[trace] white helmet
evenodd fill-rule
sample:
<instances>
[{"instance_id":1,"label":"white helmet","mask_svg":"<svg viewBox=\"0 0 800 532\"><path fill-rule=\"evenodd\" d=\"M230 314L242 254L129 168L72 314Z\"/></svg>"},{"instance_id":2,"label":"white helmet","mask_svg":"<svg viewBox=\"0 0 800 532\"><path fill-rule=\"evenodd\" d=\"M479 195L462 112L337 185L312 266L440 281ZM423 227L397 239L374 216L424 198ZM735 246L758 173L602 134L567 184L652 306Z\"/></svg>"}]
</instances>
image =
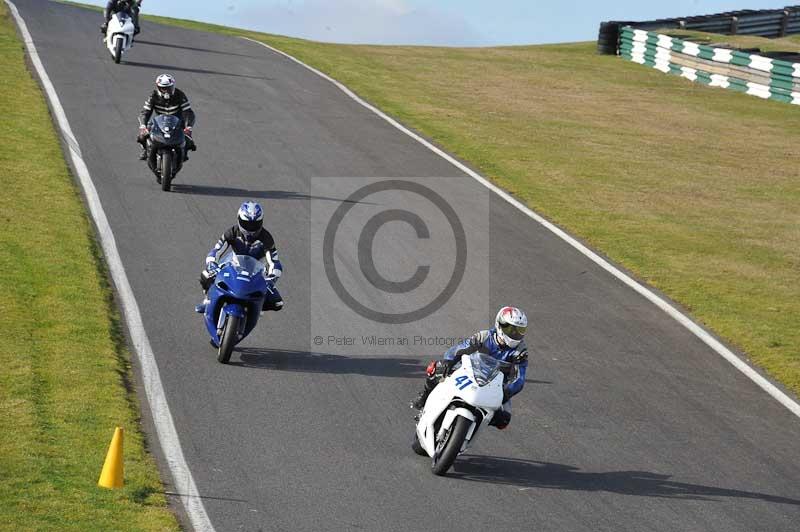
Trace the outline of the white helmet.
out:
<instances>
[{"instance_id":1,"label":"white helmet","mask_svg":"<svg viewBox=\"0 0 800 532\"><path fill-rule=\"evenodd\" d=\"M238 225L244 236L248 239L252 239L263 228L263 209L258 203L250 201L242 203L237 213Z\"/></svg>"},{"instance_id":2,"label":"white helmet","mask_svg":"<svg viewBox=\"0 0 800 532\"><path fill-rule=\"evenodd\" d=\"M176 83L174 78L169 74L164 73L158 76L155 83L157 90L163 98L168 99L174 94L175 88Z\"/></svg>"},{"instance_id":3,"label":"white helmet","mask_svg":"<svg viewBox=\"0 0 800 532\"><path fill-rule=\"evenodd\" d=\"M522 340L527 330L528 320L524 312L516 307L507 306L500 309L496 316L495 325L496 333L505 345L512 348L517 347Z\"/></svg>"}]
</instances>

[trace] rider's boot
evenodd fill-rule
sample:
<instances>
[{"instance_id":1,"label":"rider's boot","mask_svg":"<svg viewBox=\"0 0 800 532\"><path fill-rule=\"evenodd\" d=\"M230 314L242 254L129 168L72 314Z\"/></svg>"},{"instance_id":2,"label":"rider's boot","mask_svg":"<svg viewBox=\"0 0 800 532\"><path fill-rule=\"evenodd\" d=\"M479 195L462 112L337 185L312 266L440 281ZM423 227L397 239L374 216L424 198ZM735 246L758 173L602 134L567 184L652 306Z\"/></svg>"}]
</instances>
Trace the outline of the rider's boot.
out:
<instances>
[{"instance_id":1,"label":"rider's boot","mask_svg":"<svg viewBox=\"0 0 800 532\"><path fill-rule=\"evenodd\" d=\"M411 402L411 407L417 410L421 410L424 406L428 396L430 392L425 389L418 394L418 397Z\"/></svg>"},{"instance_id":2,"label":"rider's boot","mask_svg":"<svg viewBox=\"0 0 800 532\"><path fill-rule=\"evenodd\" d=\"M431 392L435 387L438 383L438 379L429 375L426 379L424 387L422 391L418 395L411 403L411 407L418 410L422 410L425 405L427 399Z\"/></svg>"},{"instance_id":3,"label":"rider's boot","mask_svg":"<svg viewBox=\"0 0 800 532\"><path fill-rule=\"evenodd\" d=\"M281 311L284 305L284 301L274 284L271 284L268 288L268 292L262 304L261 315L263 316L264 312L269 311Z\"/></svg>"},{"instance_id":4,"label":"rider's boot","mask_svg":"<svg viewBox=\"0 0 800 532\"><path fill-rule=\"evenodd\" d=\"M284 301L278 296L278 300L272 300L269 298L265 298L261 311L260 315L263 316L265 312L270 311L281 311L284 305Z\"/></svg>"},{"instance_id":5,"label":"rider's boot","mask_svg":"<svg viewBox=\"0 0 800 532\"><path fill-rule=\"evenodd\" d=\"M145 146L142 144L140 145L141 150L139 156L139 160L141 160L143 161L147 159L147 151Z\"/></svg>"},{"instance_id":6,"label":"rider's boot","mask_svg":"<svg viewBox=\"0 0 800 532\"><path fill-rule=\"evenodd\" d=\"M420 410L423 408L428 397L431 392L441 380L449 374L455 362L450 360L435 360L430 362L426 369L426 373L427 377L425 382L425 386L416 399L411 402L411 407Z\"/></svg>"},{"instance_id":7,"label":"rider's boot","mask_svg":"<svg viewBox=\"0 0 800 532\"><path fill-rule=\"evenodd\" d=\"M186 146L185 144L184 153L184 162L188 161L189 159L188 152L191 151L196 151L196 144L193 140L192 137L187 135Z\"/></svg>"},{"instance_id":8,"label":"rider's boot","mask_svg":"<svg viewBox=\"0 0 800 532\"><path fill-rule=\"evenodd\" d=\"M195 312L199 313L200 314L204 314L207 306L210 301L207 297L205 297L201 304L197 305L195 308Z\"/></svg>"},{"instance_id":9,"label":"rider's boot","mask_svg":"<svg viewBox=\"0 0 800 532\"><path fill-rule=\"evenodd\" d=\"M496 412L489 423L490 426L494 426L500 430L506 429L510 422L511 418L511 413L501 408L501 409Z\"/></svg>"}]
</instances>

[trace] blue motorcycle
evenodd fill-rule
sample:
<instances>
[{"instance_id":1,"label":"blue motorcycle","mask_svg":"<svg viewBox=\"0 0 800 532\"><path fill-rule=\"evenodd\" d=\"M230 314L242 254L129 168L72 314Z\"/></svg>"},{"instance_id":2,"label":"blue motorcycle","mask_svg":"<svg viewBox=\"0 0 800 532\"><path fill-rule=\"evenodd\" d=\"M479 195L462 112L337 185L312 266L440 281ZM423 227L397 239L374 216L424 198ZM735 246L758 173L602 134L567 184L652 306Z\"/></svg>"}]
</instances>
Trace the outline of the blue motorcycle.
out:
<instances>
[{"instance_id":1,"label":"blue motorcycle","mask_svg":"<svg viewBox=\"0 0 800 532\"><path fill-rule=\"evenodd\" d=\"M264 276L265 264L251 256L228 254L221 262L214 281L207 294L209 300L204 315L205 322L213 346L218 348L218 361L224 364L228 363L234 347L254 329L259 319L263 303L273 281Z\"/></svg>"}]
</instances>

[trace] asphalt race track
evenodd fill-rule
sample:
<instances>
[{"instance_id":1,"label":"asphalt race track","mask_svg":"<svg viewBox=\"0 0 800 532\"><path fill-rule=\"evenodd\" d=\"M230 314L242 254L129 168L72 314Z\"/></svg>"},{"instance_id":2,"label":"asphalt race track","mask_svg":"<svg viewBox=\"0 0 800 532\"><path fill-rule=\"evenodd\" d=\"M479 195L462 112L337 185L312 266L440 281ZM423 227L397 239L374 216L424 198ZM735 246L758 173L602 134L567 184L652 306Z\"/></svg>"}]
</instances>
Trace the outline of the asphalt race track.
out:
<instances>
[{"instance_id":1,"label":"asphalt race track","mask_svg":"<svg viewBox=\"0 0 800 532\"><path fill-rule=\"evenodd\" d=\"M140 40L118 66L100 42L98 13L43 0L15 0L65 109L108 216L155 354L186 458L215 530L362 530L769 531L800 530L800 421L675 321L565 243L444 160L353 101L330 83L266 48L244 40L144 23ZM507 303L525 308L531 318L529 383L515 401L510 429L485 432L445 479L432 476L428 461L411 453L412 413L407 403L421 386L424 364L445 349L416 338L461 337L489 324L498 308ZM268 315L234 353L229 367L217 363L200 317L192 312L201 295L197 280L206 253L246 198L263 202L286 271L279 287L286 300L286 310ZM174 193L162 193L144 164L137 160L136 117L157 73L171 72L189 96L198 117L195 135L199 148L176 179ZM459 284L444 304L429 315L413 314L445 286L459 268L459 245L468 253ZM325 255L325 233L334 214L344 215L329 255ZM342 290L380 316L357 312L341 296ZM447 205L457 210L464 240L448 215ZM429 265L420 284L407 291L421 265ZM373 183L388 183L383 191L362 188ZM390 315L412 313L410 324ZM330 271L335 270L340 289L332 288ZM168 492L172 481L162 461ZM361 255L372 247L372 262ZM374 240L361 231L370 225Z\"/></svg>"}]
</instances>

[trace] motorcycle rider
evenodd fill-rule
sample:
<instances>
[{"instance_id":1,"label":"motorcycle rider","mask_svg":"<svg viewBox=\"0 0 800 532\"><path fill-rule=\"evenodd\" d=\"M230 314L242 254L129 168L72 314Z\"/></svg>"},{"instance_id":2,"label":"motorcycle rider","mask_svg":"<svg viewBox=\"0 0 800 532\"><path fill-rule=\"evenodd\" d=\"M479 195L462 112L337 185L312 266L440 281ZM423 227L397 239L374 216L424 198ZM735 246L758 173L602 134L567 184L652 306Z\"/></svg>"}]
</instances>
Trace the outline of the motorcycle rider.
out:
<instances>
[{"instance_id":1,"label":"motorcycle rider","mask_svg":"<svg viewBox=\"0 0 800 532\"><path fill-rule=\"evenodd\" d=\"M256 202L249 201L242 203L237 214L237 223L224 232L206 257L206 267L199 279L205 295L214 281L219 266L217 262L218 258L222 256L229 250L238 255L247 255L266 262L265 279L272 281L268 286L268 292L262 307L262 311L280 311L283 307L284 303L274 284L282 274L282 265L279 259L272 235L263 226L263 208ZM205 296L203 302L195 307L195 312L204 313L210 300Z\"/></svg>"},{"instance_id":2,"label":"motorcycle rider","mask_svg":"<svg viewBox=\"0 0 800 532\"><path fill-rule=\"evenodd\" d=\"M127 12L131 17L135 28L134 35L140 34L139 17L140 6L144 0L108 0L104 12L105 21L101 26L101 33L105 35L109 21L114 13L123 12Z\"/></svg>"},{"instance_id":3,"label":"motorcycle rider","mask_svg":"<svg viewBox=\"0 0 800 532\"><path fill-rule=\"evenodd\" d=\"M451 371L456 362L460 361L462 355L474 353L478 351L500 360L514 364L513 375L504 374L503 399L503 406L494 416L489 424L500 429L506 428L511 420L510 398L520 392L524 386L527 368L527 348L523 339L527 329L527 318L524 312L516 307L506 306L497 312L494 328L479 331L447 352L443 360L431 361L426 370L427 377L424 388L417 398L411 403L411 407L421 410L431 392Z\"/></svg>"},{"instance_id":4,"label":"motorcycle rider","mask_svg":"<svg viewBox=\"0 0 800 532\"><path fill-rule=\"evenodd\" d=\"M139 133L136 140L141 146L140 160L146 160L147 156L147 148L146 150L148 132L147 125L153 114L160 115L175 115L180 117L184 126L184 132L186 136L186 145L184 151L184 161L188 161L188 150L195 151L196 147L192 137L192 130L196 117L189 100L183 91L177 89L174 77L169 74L165 73L156 77L155 88L145 102L138 118L139 124Z\"/></svg>"}]
</instances>

